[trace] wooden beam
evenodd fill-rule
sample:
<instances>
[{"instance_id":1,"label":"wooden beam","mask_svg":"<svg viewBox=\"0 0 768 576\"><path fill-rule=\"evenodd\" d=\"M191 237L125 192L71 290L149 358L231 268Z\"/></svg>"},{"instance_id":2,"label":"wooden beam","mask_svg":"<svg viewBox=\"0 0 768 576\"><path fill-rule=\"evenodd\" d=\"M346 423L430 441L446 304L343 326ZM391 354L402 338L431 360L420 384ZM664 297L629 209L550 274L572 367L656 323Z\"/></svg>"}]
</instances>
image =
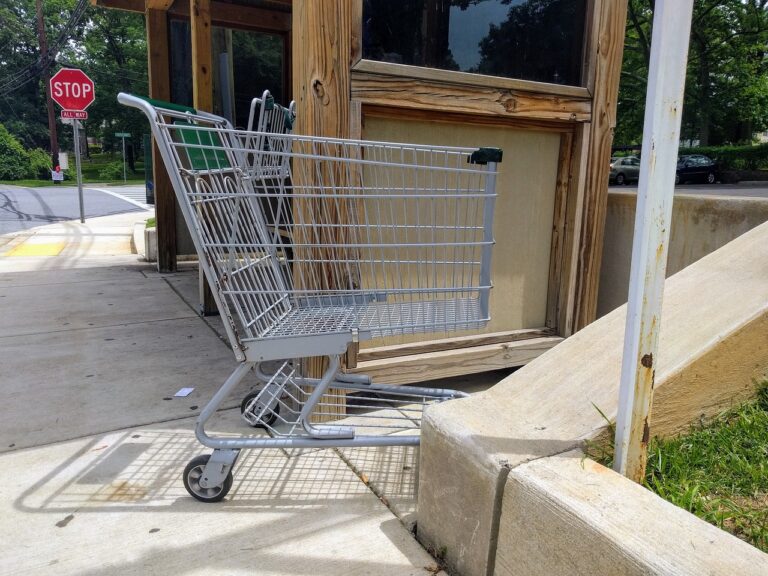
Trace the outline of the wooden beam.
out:
<instances>
[{"instance_id":1,"label":"wooden beam","mask_svg":"<svg viewBox=\"0 0 768 576\"><path fill-rule=\"evenodd\" d=\"M213 108L213 81L211 4L210 0L189 0L191 32L193 104L196 109L212 112ZM204 275L202 268L199 268L199 288L201 312L204 317L217 313L217 308L209 285Z\"/></svg>"},{"instance_id":2,"label":"wooden beam","mask_svg":"<svg viewBox=\"0 0 768 576\"><path fill-rule=\"evenodd\" d=\"M350 53L350 68L356 67L361 61L363 56L362 49L363 40L362 36L363 32L363 1L355 1L352 5L352 10L350 24L351 50Z\"/></svg>"},{"instance_id":3,"label":"wooden beam","mask_svg":"<svg viewBox=\"0 0 768 576\"><path fill-rule=\"evenodd\" d=\"M351 28L353 0L296 0L293 4L293 31L292 35L293 71L293 96L297 106L296 133L327 137L349 138L350 130L350 80ZM324 371L326 363L325 358L309 358L304 363L304 370L308 376L317 377ZM294 199L294 216L309 221L307 211L318 208L312 204L323 200L304 200ZM294 280L298 288L302 286L302 278L322 278L326 276L321 269L315 273L306 271L299 266L294 266ZM294 172L298 177L310 180L297 182L301 186L314 186L313 175L300 170ZM343 414L346 407L338 405L338 413ZM306 260L301 266L317 266ZM332 279L328 279L327 287L331 287ZM311 259L310 255L304 254L303 258Z\"/></svg>"},{"instance_id":4,"label":"wooden beam","mask_svg":"<svg viewBox=\"0 0 768 576\"><path fill-rule=\"evenodd\" d=\"M572 335L576 330L574 318L576 306L576 289L577 269L580 259L580 233L583 222L584 204L584 194L586 179L586 166L587 152L590 139L591 123L576 125L572 140L572 144L569 188L567 194L566 211L562 261L558 296L557 323L557 334L564 337Z\"/></svg>"},{"instance_id":5,"label":"wooden beam","mask_svg":"<svg viewBox=\"0 0 768 576\"><path fill-rule=\"evenodd\" d=\"M594 73L593 111L584 169L585 180L583 205L584 209L581 219L578 244L579 259L576 269L576 287L574 307L574 329L578 330L592 322L596 316L598 289L602 254L607 201L609 162L616 119L616 108L623 50L627 8L627 0L595 0L595 24L588 42Z\"/></svg>"},{"instance_id":6,"label":"wooden beam","mask_svg":"<svg viewBox=\"0 0 768 576\"><path fill-rule=\"evenodd\" d=\"M554 336L551 330L543 328L525 329L518 330L432 340L424 342L383 346L360 350L358 354L358 361L363 362L449 350L453 350L495 344L500 344L545 337Z\"/></svg>"},{"instance_id":7,"label":"wooden beam","mask_svg":"<svg viewBox=\"0 0 768 576\"><path fill-rule=\"evenodd\" d=\"M370 375L377 383L398 385L422 382L435 379L521 366L536 358L563 340L559 337L543 337L525 340L420 354L362 362L351 372Z\"/></svg>"},{"instance_id":8,"label":"wooden beam","mask_svg":"<svg viewBox=\"0 0 768 576\"><path fill-rule=\"evenodd\" d=\"M588 95L569 96L530 92L512 89L451 83L443 81L378 74L354 70L352 74L352 97L359 100L365 105L377 105L435 111L440 111L489 116L496 118L513 117L548 120L561 120L573 122L585 122L591 120L591 105Z\"/></svg>"},{"instance_id":9,"label":"wooden beam","mask_svg":"<svg viewBox=\"0 0 768 576\"><path fill-rule=\"evenodd\" d=\"M169 9L173 4L175 0L146 0L146 10L156 10L165 11Z\"/></svg>"},{"instance_id":10,"label":"wooden beam","mask_svg":"<svg viewBox=\"0 0 768 576\"><path fill-rule=\"evenodd\" d=\"M110 9L121 10L144 13L146 8L145 0L89 0L92 6Z\"/></svg>"},{"instance_id":11,"label":"wooden beam","mask_svg":"<svg viewBox=\"0 0 768 576\"><path fill-rule=\"evenodd\" d=\"M192 75L194 108L210 112L213 106L213 88L211 14L211 0L189 0L191 19Z\"/></svg>"},{"instance_id":12,"label":"wooden beam","mask_svg":"<svg viewBox=\"0 0 768 576\"><path fill-rule=\"evenodd\" d=\"M210 5L211 20L216 25L253 30L272 33L286 33L290 31L292 26L292 21L290 12L272 10L263 8L208 0ZM175 16L189 18L191 8L188 2L179 1L174 4L170 11Z\"/></svg>"},{"instance_id":13,"label":"wooden beam","mask_svg":"<svg viewBox=\"0 0 768 576\"><path fill-rule=\"evenodd\" d=\"M174 272L177 268L177 247L176 202L172 185L156 144L153 147L153 173L158 249L158 270L162 272ZM149 96L161 100L170 101L169 52L169 43L167 13L161 10L149 9L146 13L146 22L149 88Z\"/></svg>"},{"instance_id":14,"label":"wooden beam","mask_svg":"<svg viewBox=\"0 0 768 576\"><path fill-rule=\"evenodd\" d=\"M574 128L583 124L560 120L551 120L528 118L515 116L509 117L500 117L487 115L467 114L442 110L401 108L391 106L373 105L368 104L362 107L363 125L365 117L376 117L400 119L410 119L435 123L443 123L502 127L506 127L514 129L561 133L568 131L573 131Z\"/></svg>"},{"instance_id":15,"label":"wooden beam","mask_svg":"<svg viewBox=\"0 0 768 576\"><path fill-rule=\"evenodd\" d=\"M264 7L255 7L216 1L211 1L211 8L212 22L218 25L277 33L285 33L291 31L291 13L286 9L290 6L290 2L278 2L275 6L280 9L274 10ZM153 9L156 5L163 9L167 9L172 15L184 18L189 18L190 12L190 5L184 0L177 1L171 0L90 0L91 5L111 9L116 9L144 13L148 8Z\"/></svg>"},{"instance_id":16,"label":"wooden beam","mask_svg":"<svg viewBox=\"0 0 768 576\"><path fill-rule=\"evenodd\" d=\"M492 76L424 67L367 60L361 60L353 67L353 73L368 73L460 85L497 88L503 90L588 99L590 95L589 90L583 87L555 84L534 81ZM362 23L362 14L359 19Z\"/></svg>"},{"instance_id":17,"label":"wooden beam","mask_svg":"<svg viewBox=\"0 0 768 576\"><path fill-rule=\"evenodd\" d=\"M549 280L547 299L546 326L551 329L559 330L560 308L563 302L561 291L567 288L567 282L563 282L567 274L566 249L568 244L566 236L568 231L568 194L572 191L571 182L571 163L573 148L573 132L566 132L561 135L554 204L550 259Z\"/></svg>"},{"instance_id":18,"label":"wooden beam","mask_svg":"<svg viewBox=\"0 0 768 576\"><path fill-rule=\"evenodd\" d=\"M293 91L297 106L297 122L296 131L301 134L331 137L348 137L349 131L350 75L349 56L352 52L351 37L352 0L295 0L293 7Z\"/></svg>"}]
</instances>

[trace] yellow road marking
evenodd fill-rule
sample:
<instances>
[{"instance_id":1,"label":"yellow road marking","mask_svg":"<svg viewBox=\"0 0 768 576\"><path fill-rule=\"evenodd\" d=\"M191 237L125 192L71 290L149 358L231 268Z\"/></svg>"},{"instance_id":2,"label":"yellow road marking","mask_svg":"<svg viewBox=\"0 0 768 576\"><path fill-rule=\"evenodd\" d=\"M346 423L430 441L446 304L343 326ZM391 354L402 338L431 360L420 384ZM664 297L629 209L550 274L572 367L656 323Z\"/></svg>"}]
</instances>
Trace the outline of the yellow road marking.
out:
<instances>
[{"instance_id":1,"label":"yellow road marking","mask_svg":"<svg viewBox=\"0 0 768 576\"><path fill-rule=\"evenodd\" d=\"M60 241L61 242L49 243L41 243L25 242L17 246L8 252L5 256L14 257L29 257L52 256L56 256L66 247L66 242Z\"/></svg>"}]
</instances>

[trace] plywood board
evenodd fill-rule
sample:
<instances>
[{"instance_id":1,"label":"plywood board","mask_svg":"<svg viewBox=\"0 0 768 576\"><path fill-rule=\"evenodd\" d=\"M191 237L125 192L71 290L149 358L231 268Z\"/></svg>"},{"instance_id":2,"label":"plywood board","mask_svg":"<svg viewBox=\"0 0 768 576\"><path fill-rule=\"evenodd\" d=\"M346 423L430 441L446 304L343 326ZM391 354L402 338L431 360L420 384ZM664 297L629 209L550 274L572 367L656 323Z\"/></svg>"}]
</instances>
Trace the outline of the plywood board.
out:
<instances>
[{"instance_id":1,"label":"plywood board","mask_svg":"<svg viewBox=\"0 0 768 576\"><path fill-rule=\"evenodd\" d=\"M465 146L495 146L505 150L498 184L494 231L496 242L492 268L491 323L480 334L545 326L550 256L560 141L559 134L487 126L463 125L378 117L364 117L363 138L372 140ZM361 347L391 345L474 333L464 331L460 334L444 334L386 338L372 343L363 343Z\"/></svg>"}]
</instances>

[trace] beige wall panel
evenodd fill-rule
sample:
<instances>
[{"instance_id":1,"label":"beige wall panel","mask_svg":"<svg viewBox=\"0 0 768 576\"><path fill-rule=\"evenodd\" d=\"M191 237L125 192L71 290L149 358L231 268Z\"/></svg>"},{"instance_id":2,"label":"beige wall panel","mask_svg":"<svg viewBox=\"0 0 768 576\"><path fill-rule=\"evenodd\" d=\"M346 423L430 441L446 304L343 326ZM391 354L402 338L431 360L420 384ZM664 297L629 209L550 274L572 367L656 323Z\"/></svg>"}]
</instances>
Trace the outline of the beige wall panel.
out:
<instances>
[{"instance_id":1,"label":"beige wall panel","mask_svg":"<svg viewBox=\"0 0 768 576\"><path fill-rule=\"evenodd\" d=\"M505 150L497 186L498 195L494 223L496 244L493 256L491 307L492 320L484 331L466 331L446 335L452 336L540 327L545 325L548 277L560 136L554 133L515 130L507 128L366 117L363 126L363 138L373 140L459 146L495 146ZM395 337L360 344L362 348L428 340L447 336L442 334Z\"/></svg>"}]
</instances>

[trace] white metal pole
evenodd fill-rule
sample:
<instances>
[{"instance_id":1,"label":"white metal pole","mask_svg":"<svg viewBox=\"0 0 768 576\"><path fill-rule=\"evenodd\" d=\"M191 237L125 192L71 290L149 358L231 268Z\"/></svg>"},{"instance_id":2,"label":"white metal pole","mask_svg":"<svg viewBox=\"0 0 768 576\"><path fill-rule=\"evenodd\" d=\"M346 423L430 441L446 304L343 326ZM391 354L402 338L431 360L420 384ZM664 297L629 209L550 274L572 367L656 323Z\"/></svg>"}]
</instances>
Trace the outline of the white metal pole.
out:
<instances>
[{"instance_id":1,"label":"white metal pole","mask_svg":"<svg viewBox=\"0 0 768 576\"><path fill-rule=\"evenodd\" d=\"M84 205L81 168L80 148L79 125L79 120L74 119L72 120L73 128L74 144L76 168L76 174L78 191L80 214L80 222L85 224Z\"/></svg>"},{"instance_id":2,"label":"white metal pole","mask_svg":"<svg viewBox=\"0 0 768 576\"><path fill-rule=\"evenodd\" d=\"M626 325L615 441L614 469L637 482L644 478L650 427L650 418L667 257L684 91L693 0L656 0L654 17L637 202Z\"/></svg>"}]
</instances>

